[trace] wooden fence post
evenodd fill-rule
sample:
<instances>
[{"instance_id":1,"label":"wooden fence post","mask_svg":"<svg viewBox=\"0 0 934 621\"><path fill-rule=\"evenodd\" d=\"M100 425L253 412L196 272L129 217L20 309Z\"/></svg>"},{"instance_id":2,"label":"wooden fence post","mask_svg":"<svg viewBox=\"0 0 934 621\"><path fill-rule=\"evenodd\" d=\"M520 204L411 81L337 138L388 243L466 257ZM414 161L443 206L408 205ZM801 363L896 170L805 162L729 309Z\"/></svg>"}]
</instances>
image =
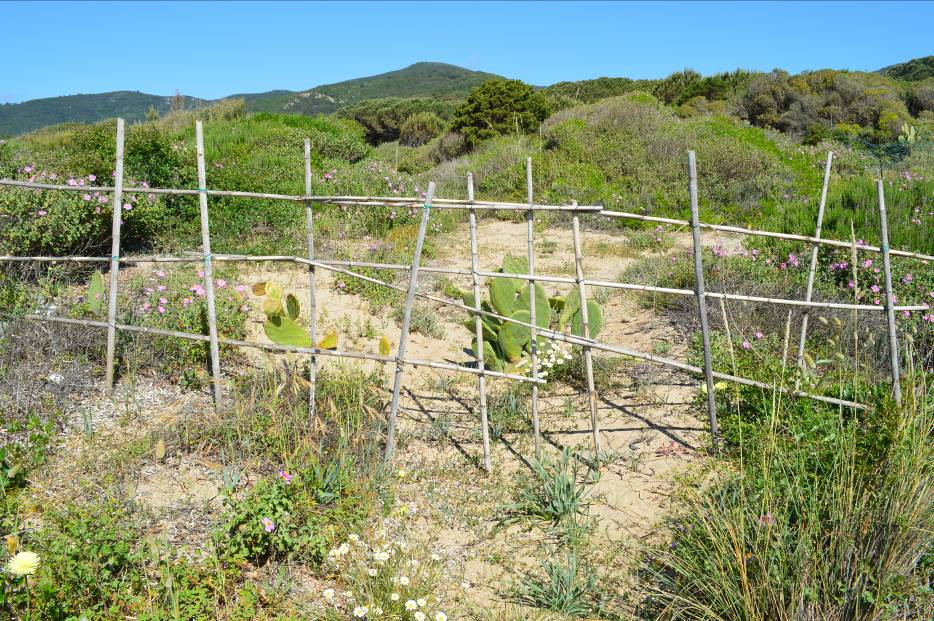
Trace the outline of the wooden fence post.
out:
<instances>
[{"instance_id":1,"label":"wooden fence post","mask_svg":"<svg viewBox=\"0 0 934 621\"><path fill-rule=\"evenodd\" d=\"M531 278L535 274L533 189L532 180L532 158L528 157L526 161L526 168L527 190L529 209L526 216L527 228L528 273ZM539 371L538 360L538 355L536 305L536 280L530 279L527 284L530 295L530 336L530 371L533 378L538 378ZM535 452L536 458L541 459L542 455L538 406L538 385L533 383L531 390L531 411Z\"/></svg>"},{"instance_id":2,"label":"wooden fence post","mask_svg":"<svg viewBox=\"0 0 934 621\"><path fill-rule=\"evenodd\" d=\"M574 246L576 277L579 299L582 324L582 337L590 340L589 318L587 304L586 286L582 263L582 247L579 223L579 217L577 212L573 212L572 221L573 244ZM598 417L597 398L593 376L592 355L590 346L582 346L586 372L589 404L593 434L595 456L598 462L601 454L600 430ZM577 201L573 201L574 206L577 207Z\"/></svg>"},{"instance_id":3,"label":"wooden fence post","mask_svg":"<svg viewBox=\"0 0 934 621\"><path fill-rule=\"evenodd\" d=\"M199 192L199 200L201 231L202 237L204 286L207 299L211 359L214 393L215 409L220 407L222 399L221 376L215 302L211 249L210 240L205 161L202 120L196 120L196 144Z\"/></svg>"},{"instance_id":4,"label":"wooden fence post","mask_svg":"<svg viewBox=\"0 0 934 621\"><path fill-rule=\"evenodd\" d=\"M312 347L317 345L317 325L316 275L314 264L309 264L308 268L310 292L310 316L309 325ZM316 356L312 353L309 363L309 423L314 419L316 412L316 388L317 366ZM307 249L309 261L315 261L314 239L313 209L311 200L305 201ZM304 142L305 186L305 193L309 198L312 192L311 183L311 156L310 141L307 137Z\"/></svg>"},{"instance_id":5,"label":"wooden fence post","mask_svg":"<svg viewBox=\"0 0 934 621\"><path fill-rule=\"evenodd\" d=\"M700 322L702 334L704 361L704 370L706 381L708 410L710 422L712 444L715 451L718 447L718 430L712 360L709 329L707 314L702 257L702 249L699 218L698 189L696 167L696 156L694 151L688 151L690 202L696 285L695 290L698 302Z\"/></svg>"},{"instance_id":6,"label":"wooden fence post","mask_svg":"<svg viewBox=\"0 0 934 621\"><path fill-rule=\"evenodd\" d=\"M809 319L810 307L805 307L802 316L800 337L797 354L797 363L800 373L795 382L795 390L799 388L802 375L808 371L804 361L804 357L808 324ZM819 239L821 234L832 162L833 152L829 151L827 155L822 189L817 217L816 229L814 237ZM806 290L805 301L810 302L812 297L820 244L815 243L812 250Z\"/></svg>"},{"instance_id":7,"label":"wooden fence post","mask_svg":"<svg viewBox=\"0 0 934 621\"><path fill-rule=\"evenodd\" d=\"M122 217L122 202L124 167L124 154L125 132L124 119L117 118L115 174L113 202L112 231L112 243L110 263L110 281L109 292L105 384L107 390L111 391L114 385L116 330L120 244Z\"/></svg>"},{"instance_id":8,"label":"wooden fence post","mask_svg":"<svg viewBox=\"0 0 934 621\"><path fill-rule=\"evenodd\" d=\"M487 472L491 472L491 466L485 376L483 372L485 368L485 361L482 317L478 312L475 316L475 331L477 368L481 373L478 377L479 403L483 457L483 467ZM476 209L472 209L468 212L469 218L470 241L471 249L471 267L473 283L474 306L477 311L481 311L481 295L479 271ZM468 173L467 180L468 201L473 203L474 199L473 173Z\"/></svg>"},{"instance_id":9,"label":"wooden fence post","mask_svg":"<svg viewBox=\"0 0 934 621\"><path fill-rule=\"evenodd\" d=\"M412 309L417 286L417 278L421 257L435 186L435 182L430 182L427 189L411 267L396 360L396 367L387 432L387 440L384 457L387 463L391 460L394 449L395 439L395 432L402 378L405 364L404 360Z\"/></svg>"},{"instance_id":10,"label":"wooden fence post","mask_svg":"<svg viewBox=\"0 0 934 621\"><path fill-rule=\"evenodd\" d=\"M879 205L881 236L881 246L883 265L885 292L885 304L887 319L890 354L891 373L893 385L893 395L897 403L901 406L902 400L898 353L898 346L894 307L894 291L892 286L887 221L887 215L884 196L884 181L880 178L877 183Z\"/></svg>"}]
</instances>

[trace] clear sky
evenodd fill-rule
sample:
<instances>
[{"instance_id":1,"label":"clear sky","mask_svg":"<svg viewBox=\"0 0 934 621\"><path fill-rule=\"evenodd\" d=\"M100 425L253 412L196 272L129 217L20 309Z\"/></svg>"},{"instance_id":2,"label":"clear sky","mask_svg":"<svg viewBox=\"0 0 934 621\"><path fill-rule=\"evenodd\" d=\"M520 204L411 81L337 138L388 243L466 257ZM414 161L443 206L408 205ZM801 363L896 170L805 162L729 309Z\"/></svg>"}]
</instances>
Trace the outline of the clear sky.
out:
<instances>
[{"instance_id":1,"label":"clear sky","mask_svg":"<svg viewBox=\"0 0 934 621\"><path fill-rule=\"evenodd\" d=\"M397 69L418 61L440 61L517 78L538 85L603 76L659 78L686 67L708 74L738 68L765 70L780 67L793 72L826 67L871 70L934 52L934 2L830 2L620 3L500 2L448 3L410 2L332 3L207 2L203 3L129 2L78 3L0 2L0 103L67 94L129 90L168 95L178 90L188 95L214 99L234 93L283 89L296 90Z\"/></svg>"}]
</instances>

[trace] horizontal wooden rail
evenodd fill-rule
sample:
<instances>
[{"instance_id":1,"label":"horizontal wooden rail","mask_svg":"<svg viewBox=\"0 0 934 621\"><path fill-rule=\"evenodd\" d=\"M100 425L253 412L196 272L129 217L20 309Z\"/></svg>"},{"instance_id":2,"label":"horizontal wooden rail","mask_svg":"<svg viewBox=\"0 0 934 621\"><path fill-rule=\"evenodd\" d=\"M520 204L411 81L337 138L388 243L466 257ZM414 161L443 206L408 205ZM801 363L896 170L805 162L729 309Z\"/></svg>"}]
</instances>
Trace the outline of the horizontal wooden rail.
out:
<instances>
[{"instance_id":1,"label":"horizontal wooden rail","mask_svg":"<svg viewBox=\"0 0 934 621\"><path fill-rule=\"evenodd\" d=\"M725 225L712 224L700 222L700 227L711 230L756 236L775 238L793 241L799 241L851 249L853 246L852 242L795 234L790 234ZM596 215L684 226L689 226L689 222L684 220L605 210L600 211ZM934 260L934 256L915 252L890 249L889 254L895 256L899 256L927 261ZM881 247L861 244L856 244L856 250L881 253Z\"/></svg>"},{"instance_id":2,"label":"horizontal wooden rail","mask_svg":"<svg viewBox=\"0 0 934 621\"><path fill-rule=\"evenodd\" d=\"M293 353L310 354L368 360L380 362L395 363L398 358L391 356L385 356L363 352L301 347L232 339L219 337L218 342L227 345ZM545 383L542 379L535 379L525 376L486 370L481 371L471 367L412 358L406 358L402 363L417 367L421 366L443 370L496 377L532 383ZM117 323L115 326L117 330L178 338L206 342L210 340L210 336L143 326ZM105 329L109 327L107 322L92 320L85 320L38 314L24 314L24 318L33 321L45 321Z\"/></svg>"},{"instance_id":3,"label":"horizontal wooden rail","mask_svg":"<svg viewBox=\"0 0 934 621\"><path fill-rule=\"evenodd\" d=\"M352 206L413 207L421 207L424 201L417 197L313 195L298 195L207 189L202 191L209 196L216 196L288 201L304 203L308 202ZM521 203L490 201L470 201L455 199L444 199L432 198L432 208L454 209L499 210L527 211L531 206L527 203ZM114 188L110 186L78 186L29 182L4 178L0 180L0 185L25 188L78 192L113 192ZM203 192L198 189L158 188L140 187L123 187L123 193L130 193L197 196ZM604 207L598 205L557 205L535 204L531 208L541 211L559 211L599 213Z\"/></svg>"},{"instance_id":4,"label":"horizontal wooden rail","mask_svg":"<svg viewBox=\"0 0 934 621\"><path fill-rule=\"evenodd\" d=\"M887 309L881 305L863 305L844 303L797 300L714 292L705 292L708 297L730 300L814 308L883 312ZM400 271L406 271L411 268L407 265L372 262L360 262L345 260L315 260L312 265L328 269L377 284L403 291L401 287L348 270L332 269L339 267L364 267ZM583 284L591 286L688 296L694 296L694 290L662 287L632 283L585 279ZM222 254L211 256L215 262L240 261L253 262L276 261L309 264L307 258L288 255L240 255ZM35 261L44 262L110 262L110 257L28 256L7 256L0 256L0 261L19 262ZM197 263L204 260L200 255L185 256L164 256L120 257L120 263ZM570 284L576 284L576 279L566 277L505 273L477 271L480 276ZM470 270L436 266L419 268L428 272L458 275L470 275ZM893 307L896 312L928 310L929 305L905 305ZM526 325L511 318L493 315L504 320ZM448 302L439 297L443 304Z\"/></svg>"}]
</instances>

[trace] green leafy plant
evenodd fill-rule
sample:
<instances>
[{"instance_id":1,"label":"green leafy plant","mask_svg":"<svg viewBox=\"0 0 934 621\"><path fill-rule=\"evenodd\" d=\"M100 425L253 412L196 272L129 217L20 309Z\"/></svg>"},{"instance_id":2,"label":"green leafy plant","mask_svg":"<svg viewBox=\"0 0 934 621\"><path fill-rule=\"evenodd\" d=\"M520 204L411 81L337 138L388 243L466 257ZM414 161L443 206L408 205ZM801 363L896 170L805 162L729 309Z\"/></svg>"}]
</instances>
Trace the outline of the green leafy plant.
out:
<instances>
[{"instance_id":1,"label":"green leafy plant","mask_svg":"<svg viewBox=\"0 0 934 621\"><path fill-rule=\"evenodd\" d=\"M300 347L313 347L310 333L297 322L300 311L300 304L297 298L291 293L285 294L282 287L279 283L270 281L258 283L252 287L253 293L258 296L266 296L262 309L267 316L267 320L264 324L264 331L268 338L276 344ZM316 346L323 349L333 349L337 347L338 336L335 330L326 335Z\"/></svg>"},{"instance_id":2,"label":"green leafy plant","mask_svg":"<svg viewBox=\"0 0 934 621\"><path fill-rule=\"evenodd\" d=\"M492 370L513 370L527 364L526 358L531 350L531 337L529 327L481 314L485 365ZM481 301L481 309L525 323L531 323L531 305L532 295L530 285L519 279L504 277L494 277L489 282L489 301ZM536 325L547 330L555 321L557 329L563 330L569 326L572 334L581 336L583 323L580 308L580 298L575 287L567 297L548 297L543 287L535 285L534 290L536 318ZM587 300L589 335L594 339L600 332L603 322L602 308L596 301ZM506 255L498 272L519 274L529 272L527 258ZM462 293L463 303L474 308L476 303L473 292ZM475 312L463 323L471 333L475 335ZM539 350L544 351L552 348L547 339L539 338ZM476 352L477 345L475 336L471 348Z\"/></svg>"},{"instance_id":3,"label":"green leafy plant","mask_svg":"<svg viewBox=\"0 0 934 621\"><path fill-rule=\"evenodd\" d=\"M546 457L531 462L533 478L519 487L514 502L504 507L503 524L514 523L523 519L530 519L541 524L560 540L571 543L577 540L589 527L587 516L590 504L590 496L594 486L599 481L600 473L592 464L585 464L579 457L572 455L569 449L565 448L558 459Z\"/></svg>"},{"instance_id":4,"label":"green leafy plant","mask_svg":"<svg viewBox=\"0 0 934 621\"><path fill-rule=\"evenodd\" d=\"M579 572L576 552L570 552L565 562L549 560L543 561L544 576L529 573L525 574L518 588L518 599L524 604L574 617L582 617L594 611L595 607L593 603L597 589L597 577L590 571Z\"/></svg>"},{"instance_id":5,"label":"green leafy plant","mask_svg":"<svg viewBox=\"0 0 934 621\"><path fill-rule=\"evenodd\" d=\"M92 275L88 287L88 292L87 301L93 314L99 314L103 304L105 293L105 287L102 273L97 269Z\"/></svg>"}]
</instances>

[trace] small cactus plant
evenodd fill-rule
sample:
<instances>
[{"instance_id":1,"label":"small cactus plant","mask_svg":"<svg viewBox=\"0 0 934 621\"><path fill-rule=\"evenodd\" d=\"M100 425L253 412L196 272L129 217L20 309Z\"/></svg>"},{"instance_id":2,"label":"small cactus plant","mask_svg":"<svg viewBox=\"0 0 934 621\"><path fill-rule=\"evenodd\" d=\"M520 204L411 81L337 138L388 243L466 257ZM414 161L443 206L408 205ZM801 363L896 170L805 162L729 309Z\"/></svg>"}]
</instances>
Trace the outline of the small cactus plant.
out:
<instances>
[{"instance_id":1,"label":"small cactus plant","mask_svg":"<svg viewBox=\"0 0 934 621\"><path fill-rule=\"evenodd\" d=\"M97 269L92 275L89 283L87 299L90 309L95 315L101 312L102 307L105 296L105 287L102 273Z\"/></svg>"},{"instance_id":2,"label":"small cactus plant","mask_svg":"<svg viewBox=\"0 0 934 621\"><path fill-rule=\"evenodd\" d=\"M481 315L485 366L494 371L513 370L524 365L523 361L531 351L531 340L530 329L526 326ZM481 300L481 309L528 324L531 320L532 289L527 281L505 277L494 277L488 282L489 301ZM543 287L537 284L533 287L537 326L546 330L555 323L557 329L563 331L569 326L572 334L582 336L582 321L579 295L575 287L567 297L548 297ZM596 338L603 325L602 307L593 300L587 300L589 334L591 338ZM528 273L527 259L506 255L498 272L503 273ZM462 293L463 304L474 307L477 302L471 292ZM463 323L471 334L475 334L475 312ZM541 338L538 347L545 350L547 339ZM471 347L476 353L477 345L475 335Z\"/></svg>"},{"instance_id":3,"label":"small cactus plant","mask_svg":"<svg viewBox=\"0 0 934 621\"><path fill-rule=\"evenodd\" d=\"M300 304L297 298L291 293L286 294L280 284L272 281L256 283L252 288L254 295L266 298L263 303L263 310L267 317L264 327L264 332L271 341L276 344L300 347L314 347L307 329L301 326L297 321L300 311ZM316 346L321 349L336 349L338 341L338 336L335 330L327 334Z\"/></svg>"}]
</instances>

